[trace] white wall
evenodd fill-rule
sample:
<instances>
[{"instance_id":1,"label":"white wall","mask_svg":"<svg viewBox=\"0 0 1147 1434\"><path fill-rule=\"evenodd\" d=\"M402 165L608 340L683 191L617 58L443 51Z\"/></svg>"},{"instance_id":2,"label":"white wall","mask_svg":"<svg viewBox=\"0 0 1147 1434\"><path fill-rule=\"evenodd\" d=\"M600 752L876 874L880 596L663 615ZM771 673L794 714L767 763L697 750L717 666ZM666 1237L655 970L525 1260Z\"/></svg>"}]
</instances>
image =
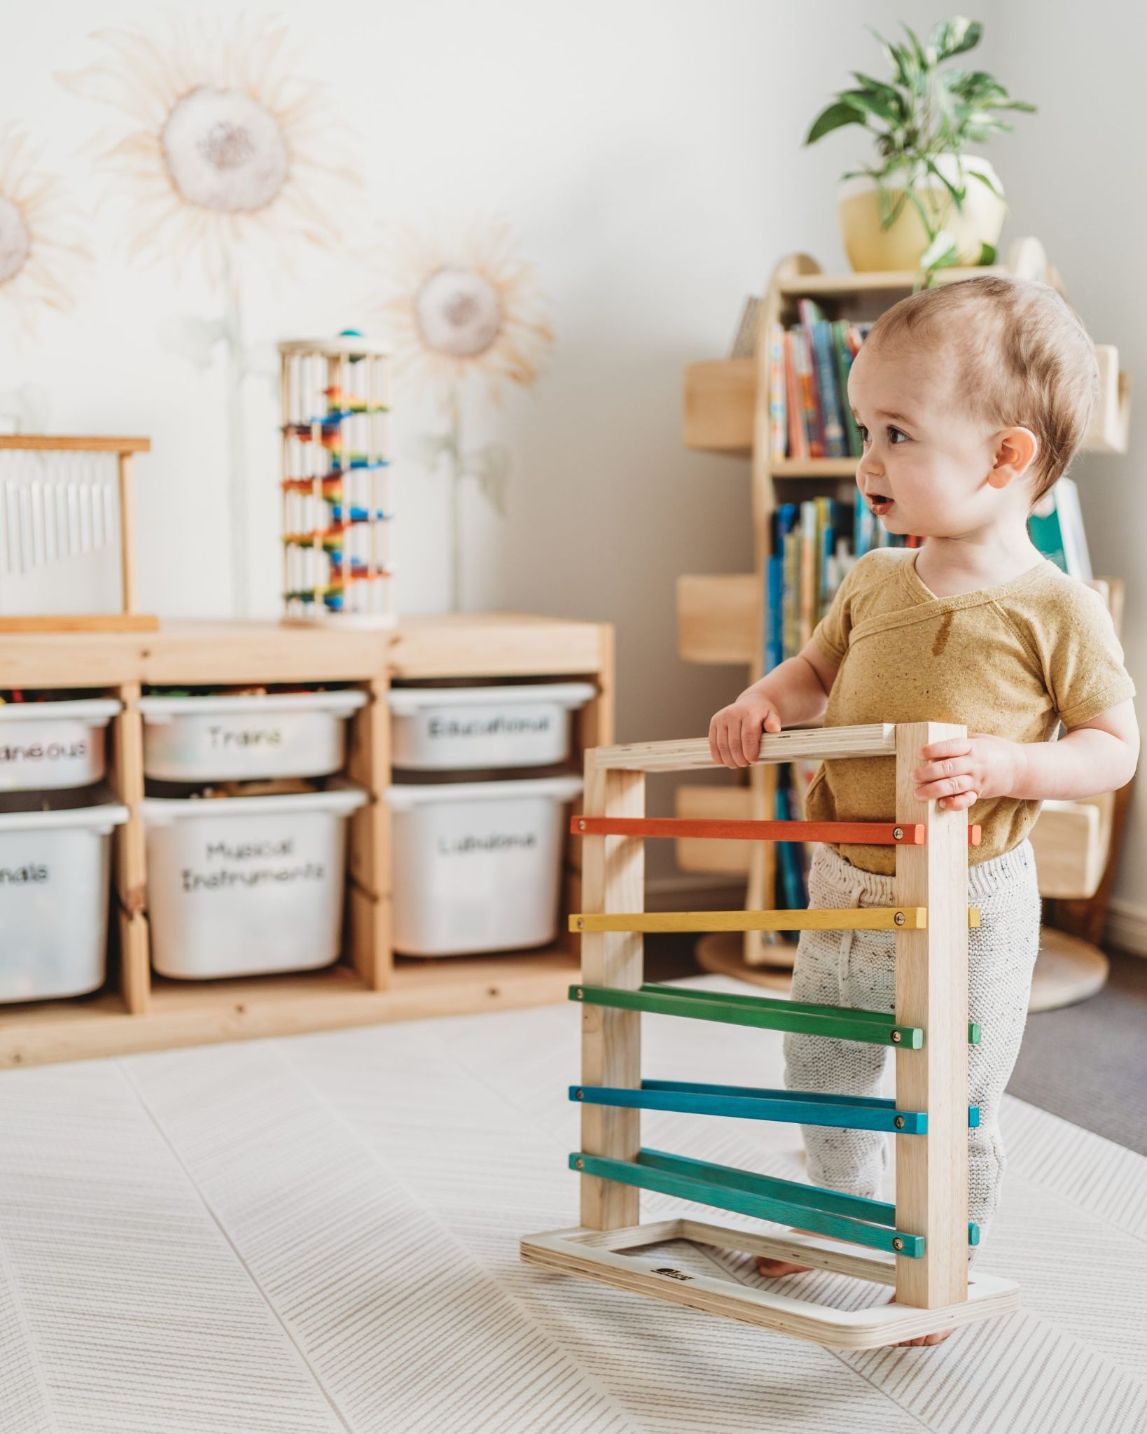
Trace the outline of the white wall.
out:
<instances>
[{"instance_id":1,"label":"white wall","mask_svg":"<svg viewBox=\"0 0 1147 1434\"><path fill-rule=\"evenodd\" d=\"M676 658L674 581L681 572L743 572L750 561L747 464L685 452L680 439L682 365L726 353L742 304L786 252L805 250L832 270L845 265L835 220L834 182L862 153L847 133L804 151L800 143L813 116L854 67L881 75L885 65L865 23L895 37L901 18L925 32L941 12L920 3L792 6L749 0L588 0L575 5L508 0L307 4L281 3L314 77L334 83L365 181L365 199L348 220L345 252L301 255L293 280L247 269L241 290L245 333L263 377L246 381L243 408L257 529L249 550L256 612L275 612L277 577L275 340L363 325L369 273L357 254L377 223L396 220L427 228L483 212L506 216L516 228L522 253L537 264L558 344L536 389L512 392L496 418L473 410L473 437L500 436L514 451L509 519L503 524L478 503L468 513L469 605L613 620L618 630L619 735L624 741L704 734L711 712L745 685L742 668L697 668ZM52 430L149 433L156 451L140 468L141 604L163 614L225 616L232 610L226 550L226 375L221 361L200 372L161 343L160 326L177 314L213 318L220 301L200 280L176 277L168 261L143 270L123 257L130 212L107 201L90 223L88 241L97 261L69 315L45 319L31 339L6 330L0 350L0 391L31 381L50 390ZM1042 110L989 150L1012 199L1005 238L1038 233L1097 340L1117 344L1133 372L1142 340L1133 251L1136 234L1137 192L1121 173L1142 126L1135 96L1145 20L1117 18L1110 0L1047 21L1027 0L1010 0L988 16L986 40L972 58ZM0 119L21 118L79 201L93 204L110 186L80 147L116 123L115 113L64 91L50 75L87 66L102 53L91 30L162 19L161 6L45 0L24 12L0 53ZM1096 570L1126 576L1128 665L1141 683L1147 670L1142 566L1126 516L1133 503L1134 451L1124 459L1090 459L1077 465ZM402 438L396 471L398 604L409 613L446 606L445 489L407 457ZM407 438L432 429L434 414L409 385L399 390L397 430ZM1120 892L1133 901L1145 840L1142 798L1133 814ZM650 853L653 876L673 870L667 849ZM217 3L187 13L230 14Z\"/></svg>"}]
</instances>

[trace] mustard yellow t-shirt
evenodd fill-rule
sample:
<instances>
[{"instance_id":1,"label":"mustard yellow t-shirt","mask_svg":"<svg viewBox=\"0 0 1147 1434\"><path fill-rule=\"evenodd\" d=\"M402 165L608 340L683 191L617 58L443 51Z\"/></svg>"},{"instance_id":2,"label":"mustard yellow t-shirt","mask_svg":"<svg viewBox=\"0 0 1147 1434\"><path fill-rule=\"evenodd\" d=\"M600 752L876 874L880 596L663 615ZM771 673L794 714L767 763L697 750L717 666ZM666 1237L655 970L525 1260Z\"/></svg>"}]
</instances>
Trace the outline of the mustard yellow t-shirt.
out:
<instances>
[{"instance_id":1,"label":"mustard yellow t-shirt","mask_svg":"<svg viewBox=\"0 0 1147 1434\"><path fill-rule=\"evenodd\" d=\"M811 635L823 655L840 664L823 718L826 726L933 720L965 724L969 733L982 732L1025 743L1053 741L1061 721L1068 730L1136 695L1112 621L1102 596L1046 559L1012 580L978 591L937 598L915 572L916 549L876 548L861 556L846 573L829 609ZM825 759L806 792L805 809L808 820L895 820L895 757ZM965 812L969 822L982 825L982 845L968 848L970 865L1009 851L1025 838L1040 812L1042 801L997 797L978 801ZM830 842L851 864L888 875L895 872L895 847Z\"/></svg>"}]
</instances>

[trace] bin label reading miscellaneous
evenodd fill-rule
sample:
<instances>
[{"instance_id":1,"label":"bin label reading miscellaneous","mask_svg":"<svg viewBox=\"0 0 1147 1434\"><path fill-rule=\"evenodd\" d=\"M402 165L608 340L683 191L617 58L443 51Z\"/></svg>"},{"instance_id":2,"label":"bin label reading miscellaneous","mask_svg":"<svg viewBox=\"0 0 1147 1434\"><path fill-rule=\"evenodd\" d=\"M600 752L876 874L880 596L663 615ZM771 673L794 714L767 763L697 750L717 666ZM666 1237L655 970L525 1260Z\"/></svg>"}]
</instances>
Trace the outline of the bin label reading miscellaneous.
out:
<instances>
[{"instance_id":1,"label":"bin label reading miscellaneous","mask_svg":"<svg viewBox=\"0 0 1147 1434\"><path fill-rule=\"evenodd\" d=\"M0 744L0 764L13 764L45 761L50 762L81 759L88 755L90 748L88 741L82 739L74 742L41 742L21 743L9 742Z\"/></svg>"},{"instance_id":2,"label":"bin label reading miscellaneous","mask_svg":"<svg viewBox=\"0 0 1147 1434\"><path fill-rule=\"evenodd\" d=\"M321 882L327 879L327 867L323 862L307 859L289 865L246 867L239 864L249 861L264 862L278 860L289 863L295 855L295 839L286 839L241 843L211 841L206 844L203 857L205 864L224 863L212 870L197 871L185 866L181 870L181 886L185 894L201 891L227 890L236 887L254 887L272 884L287 884L306 881Z\"/></svg>"}]
</instances>

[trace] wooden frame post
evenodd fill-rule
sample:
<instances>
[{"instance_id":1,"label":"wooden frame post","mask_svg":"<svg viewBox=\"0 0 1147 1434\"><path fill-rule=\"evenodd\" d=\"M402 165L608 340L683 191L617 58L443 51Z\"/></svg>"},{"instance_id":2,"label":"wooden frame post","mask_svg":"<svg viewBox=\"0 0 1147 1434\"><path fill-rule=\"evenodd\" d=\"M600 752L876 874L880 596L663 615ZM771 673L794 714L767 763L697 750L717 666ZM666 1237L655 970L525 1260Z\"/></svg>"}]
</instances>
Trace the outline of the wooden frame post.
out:
<instances>
[{"instance_id":1,"label":"wooden frame post","mask_svg":"<svg viewBox=\"0 0 1147 1434\"><path fill-rule=\"evenodd\" d=\"M588 1085L640 1087L640 1012L587 1006L582 1011L582 1082ZM583 901L586 911L627 911L644 907L644 841L638 837L587 837L583 854ZM587 984L637 989L643 981L643 933L600 932L581 935L582 980ZM641 817L645 811L645 773L599 767L596 749L586 752L583 811L588 815ZM640 1112L588 1105L582 1106L582 1151L632 1161L640 1148ZM591 1176L581 1177L581 1223L587 1229L610 1230L635 1225L641 1216L639 1190Z\"/></svg>"},{"instance_id":2,"label":"wooden frame post","mask_svg":"<svg viewBox=\"0 0 1147 1434\"><path fill-rule=\"evenodd\" d=\"M898 931L896 943L896 1020L925 1028L923 1049L896 1051L896 1100L907 1108L927 1112L928 1130L924 1138L896 1142L896 1226L926 1236L924 1258L896 1260L896 1302L929 1309L966 1300L968 1287L968 843L966 810L941 810L935 802L918 799L913 771L920 765L920 750L931 743L966 735L966 726L935 722L896 724L896 818L905 823L925 823L926 842L896 848L896 904L928 906L926 928Z\"/></svg>"}]
</instances>

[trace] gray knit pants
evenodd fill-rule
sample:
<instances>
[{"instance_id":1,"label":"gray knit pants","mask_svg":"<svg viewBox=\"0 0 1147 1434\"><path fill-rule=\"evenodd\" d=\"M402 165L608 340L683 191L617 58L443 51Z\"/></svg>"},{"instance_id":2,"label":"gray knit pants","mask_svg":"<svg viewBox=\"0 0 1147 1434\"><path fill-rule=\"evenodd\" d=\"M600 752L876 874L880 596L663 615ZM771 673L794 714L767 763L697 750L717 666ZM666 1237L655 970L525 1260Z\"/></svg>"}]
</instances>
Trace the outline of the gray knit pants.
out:
<instances>
[{"instance_id":1,"label":"gray knit pants","mask_svg":"<svg viewBox=\"0 0 1147 1434\"><path fill-rule=\"evenodd\" d=\"M1006 853L969 867L968 904L980 908L980 926L969 930L969 1019L982 1026L981 1043L969 1047L969 1103L980 1107L980 1125L969 1130L969 1217L981 1226L981 1248L999 1200L1005 1159L999 1124L999 1105L1017 1058L1026 1021L1031 980L1039 943L1041 905L1033 847L1027 838ZM806 1003L895 1011L895 930L804 931L800 935L793 973L792 998ZM874 1044L790 1033L784 1037L787 1088L836 1094L879 1095L888 1047ZM879 1199L890 1139L907 1139L877 1132L802 1125L811 1183ZM894 877L859 869L826 844L814 847L808 884L810 909L895 905Z\"/></svg>"}]
</instances>

